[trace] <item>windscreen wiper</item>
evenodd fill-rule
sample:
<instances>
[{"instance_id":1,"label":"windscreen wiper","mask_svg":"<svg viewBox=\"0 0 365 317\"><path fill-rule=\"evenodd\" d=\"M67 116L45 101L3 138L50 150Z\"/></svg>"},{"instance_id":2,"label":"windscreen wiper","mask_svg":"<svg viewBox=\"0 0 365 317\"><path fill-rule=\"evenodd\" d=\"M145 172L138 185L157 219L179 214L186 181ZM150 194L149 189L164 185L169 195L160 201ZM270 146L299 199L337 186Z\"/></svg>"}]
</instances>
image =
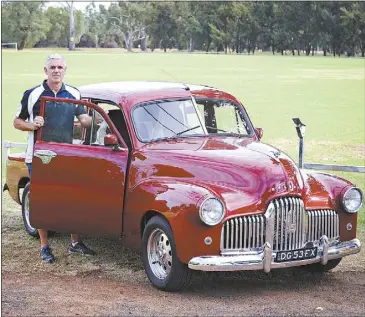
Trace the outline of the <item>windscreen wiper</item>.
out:
<instances>
[{"instance_id":1,"label":"windscreen wiper","mask_svg":"<svg viewBox=\"0 0 365 317\"><path fill-rule=\"evenodd\" d=\"M187 132L198 128L202 126L198 125L197 126L184 130L175 134L178 136L180 136L182 134Z\"/></svg>"},{"instance_id":2,"label":"windscreen wiper","mask_svg":"<svg viewBox=\"0 0 365 317\"><path fill-rule=\"evenodd\" d=\"M216 128L217 127L207 126L206 127L206 128L210 128L215 130L227 133L230 133L228 131Z\"/></svg>"},{"instance_id":3,"label":"windscreen wiper","mask_svg":"<svg viewBox=\"0 0 365 317\"><path fill-rule=\"evenodd\" d=\"M225 130L224 130L216 128L217 127L206 126L206 128L210 128L215 130L218 131L226 133L235 135L239 137L240 138L245 136L247 136L239 133L230 132Z\"/></svg>"}]
</instances>

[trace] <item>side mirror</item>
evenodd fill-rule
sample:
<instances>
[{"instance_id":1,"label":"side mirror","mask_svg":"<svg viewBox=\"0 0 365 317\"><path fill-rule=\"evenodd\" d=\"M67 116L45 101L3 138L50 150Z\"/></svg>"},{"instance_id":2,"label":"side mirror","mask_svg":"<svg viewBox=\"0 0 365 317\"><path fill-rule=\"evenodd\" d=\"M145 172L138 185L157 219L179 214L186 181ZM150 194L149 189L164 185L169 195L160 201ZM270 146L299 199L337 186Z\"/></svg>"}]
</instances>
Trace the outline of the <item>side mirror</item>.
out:
<instances>
[{"instance_id":1,"label":"side mirror","mask_svg":"<svg viewBox=\"0 0 365 317\"><path fill-rule=\"evenodd\" d=\"M105 146L112 145L118 145L118 140L116 135L114 134L106 134L104 137L104 144Z\"/></svg>"},{"instance_id":2,"label":"side mirror","mask_svg":"<svg viewBox=\"0 0 365 317\"><path fill-rule=\"evenodd\" d=\"M261 128L255 128L255 132L259 140L261 140L261 139L263 135L263 129Z\"/></svg>"}]
</instances>

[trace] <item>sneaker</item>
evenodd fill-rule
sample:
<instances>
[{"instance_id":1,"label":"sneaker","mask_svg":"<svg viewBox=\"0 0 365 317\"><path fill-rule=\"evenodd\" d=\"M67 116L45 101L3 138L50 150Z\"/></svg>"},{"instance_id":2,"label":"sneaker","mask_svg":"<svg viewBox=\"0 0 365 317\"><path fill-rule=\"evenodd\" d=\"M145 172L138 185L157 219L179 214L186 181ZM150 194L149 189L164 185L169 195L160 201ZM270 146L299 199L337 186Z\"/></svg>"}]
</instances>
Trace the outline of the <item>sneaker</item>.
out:
<instances>
[{"instance_id":1,"label":"sneaker","mask_svg":"<svg viewBox=\"0 0 365 317\"><path fill-rule=\"evenodd\" d=\"M69 254L74 254L91 255L96 255L96 252L90 249L82 242L77 242L75 246L71 245L73 244L71 243L68 250Z\"/></svg>"},{"instance_id":2,"label":"sneaker","mask_svg":"<svg viewBox=\"0 0 365 317\"><path fill-rule=\"evenodd\" d=\"M46 246L48 247L42 247L41 250L41 260L45 263L50 264L54 262L55 260L55 258L50 247Z\"/></svg>"}]
</instances>

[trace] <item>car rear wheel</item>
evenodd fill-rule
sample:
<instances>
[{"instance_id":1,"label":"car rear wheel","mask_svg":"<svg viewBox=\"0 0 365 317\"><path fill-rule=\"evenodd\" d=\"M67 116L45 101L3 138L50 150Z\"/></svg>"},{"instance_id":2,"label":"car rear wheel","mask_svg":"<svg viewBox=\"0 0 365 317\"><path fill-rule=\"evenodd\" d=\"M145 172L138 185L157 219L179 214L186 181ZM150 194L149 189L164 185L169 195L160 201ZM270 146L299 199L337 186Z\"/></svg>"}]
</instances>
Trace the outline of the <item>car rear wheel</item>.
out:
<instances>
[{"instance_id":1,"label":"car rear wheel","mask_svg":"<svg viewBox=\"0 0 365 317\"><path fill-rule=\"evenodd\" d=\"M30 216L30 207L29 209L30 203L29 205L30 199L30 183L28 182L25 187L22 194L22 213L23 221L25 228L26 232L30 235L34 237L39 237L38 231L37 229L32 227L29 220Z\"/></svg>"},{"instance_id":2,"label":"car rear wheel","mask_svg":"<svg viewBox=\"0 0 365 317\"><path fill-rule=\"evenodd\" d=\"M316 263L305 266L305 268L309 271L313 273L322 273L327 272L333 269L339 265L342 259L343 258L337 258L339 259L329 260L326 265L323 265L319 263Z\"/></svg>"},{"instance_id":3,"label":"car rear wheel","mask_svg":"<svg viewBox=\"0 0 365 317\"><path fill-rule=\"evenodd\" d=\"M191 271L188 266L180 261L177 256L175 243L172 231L167 221L161 217L155 216L148 222L144 230L142 240L142 260L147 275L153 286L160 290L173 292L181 290L185 288L189 285L191 278Z\"/></svg>"}]
</instances>

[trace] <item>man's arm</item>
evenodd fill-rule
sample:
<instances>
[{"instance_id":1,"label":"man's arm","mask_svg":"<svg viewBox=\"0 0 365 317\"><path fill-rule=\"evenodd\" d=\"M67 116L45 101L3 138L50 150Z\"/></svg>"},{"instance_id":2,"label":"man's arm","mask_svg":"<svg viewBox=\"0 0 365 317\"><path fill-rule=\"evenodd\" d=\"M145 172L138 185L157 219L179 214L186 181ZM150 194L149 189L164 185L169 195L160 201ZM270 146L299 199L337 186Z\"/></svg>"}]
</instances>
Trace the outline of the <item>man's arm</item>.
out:
<instances>
[{"instance_id":1,"label":"man's arm","mask_svg":"<svg viewBox=\"0 0 365 317\"><path fill-rule=\"evenodd\" d=\"M91 127L92 119L92 117L87 114L81 114L77 116L77 117L79 121L82 126L82 127L87 128Z\"/></svg>"},{"instance_id":2,"label":"man's arm","mask_svg":"<svg viewBox=\"0 0 365 317\"><path fill-rule=\"evenodd\" d=\"M30 92L29 90L24 93L17 111L14 119L13 124L14 128L15 128L22 131L34 131L41 127L44 123L44 119L40 116L36 116L33 121L34 122L25 121L30 118L28 111L28 100Z\"/></svg>"},{"instance_id":3,"label":"man's arm","mask_svg":"<svg viewBox=\"0 0 365 317\"><path fill-rule=\"evenodd\" d=\"M34 131L41 127L43 124L43 118L38 116L34 119L34 122L28 122L20 118L18 118L16 117L13 122L13 124L14 128L15 128L22 131Z\"/></svg>"}]
</instances>

